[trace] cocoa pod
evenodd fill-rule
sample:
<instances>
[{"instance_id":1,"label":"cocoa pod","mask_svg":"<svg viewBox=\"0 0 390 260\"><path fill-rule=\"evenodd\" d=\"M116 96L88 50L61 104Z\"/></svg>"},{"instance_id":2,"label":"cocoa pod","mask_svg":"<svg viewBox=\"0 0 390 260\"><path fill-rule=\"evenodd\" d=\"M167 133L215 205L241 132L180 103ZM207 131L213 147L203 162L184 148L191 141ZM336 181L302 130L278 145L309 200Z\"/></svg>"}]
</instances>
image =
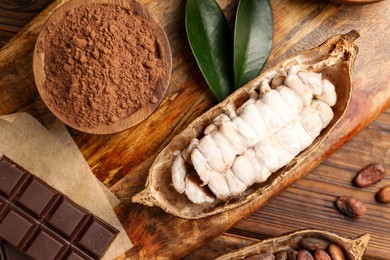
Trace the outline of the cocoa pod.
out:
<instances>
[{"instance_id":1,"label":"cocoa pod","mask_svg":"<svg viewBox=\"0 0 390 260\"><path fill-rule=\"evenodd\" d=\"M298 255L297 260L314 260L313 256L312 255L309 251L305 250L300 250Z\"/></svg>"},{"instance_id":2,"label":"cocoa pod","mask_svg":"<svg viewBox=\"0 0 390 260\"><path fill-rule=\"evenodd\" d=\"M385 169L382 163L375 163L366 166L358 172L356 176L353 181L356 186L361 187L366 187L371 186L377 183L383 179L384 177L385 179L386 172L385 174Z\"/></svg>"},{"instance_id":3,"label":"cocoa pod","mask_svg":"<svg viewBox=\"0 0 390 260\"><path fill-rule=\"evenodd\" d=\"M233 251L220 256L215 259L219 260L242 259L246 257L258 254L271 253L275 254L275 260L287 260L287 251L294 251L298 248L300 248L302 239L309 237L321 238L330 241L327 243L339 245L346 259L361 260L367 246L370 236L367 234L354 239L349 239L330 232L317 230L302 230L278 237L270 238L242 248ZM293 257L297 257L297 255L291 252Z\"/></svg>"},{"instance_id":4,"label":"cocoa pod","mask_svg":"<svg viewBox=\"0 0 390 260\"><path fill-rule=\"evenodd\" d=\"M322 238L314 237L306 237L301 240L301 246L305 249L310 251L321 250L325 250L328 246L331 243L327 240Z\"/></svg>"},{"instance_id":5,"label":"cocoa pod","mask_svg":"<svg viewBox=\"0 0 390 260\"><path fill-rule=\"evenodd\" d=\"M241 88L233 93L223 101L206 112L189 124L183 131L173 138L169 144L160 152L151 166L144 190L133 196L132 201L136 203L140 203L150 207L157 206L169 213L187 219L199 219L231 210L249 203L257 207L265 204L275 195L287 186L305 175L308 166L303 163L317 150L322 142L326 140L338 123L343 119L350 100L352 89L352 68L358 49L354 42L359 34L355 30L343 35L336 35L317 47L298 54L283 61L264 72ZM247 188L242 194L228 201L216 198L210 203L197 204L191 202L185 194L179 194L172 185L172 167L176 157L175 151L182 151L187 148L192 140L204 136L204 129L218 116L233 108L238 108L250 99L252 94L258 95L262 82L270 82L276 76L287 72L292 65L299 65L310 71L323 74L324 78L330 80L335 87L337 98L337 102L332 108L334 115L333 119L309 147L295 157L293 161L273 174L268 183L256 183Z\"/></svg>"},{"instance_id":6,"label":"cocoa pod","mask_svg":"<svg viewBox=\"0 0 390 260\"><path fill-rule=\"evenodd\" d=\"M363 202L358 199L351 196L342 196L337 199L336 204L339 210L345 215L351 217L361 217L365 215L366 211L366 207Z\"/></svg>"},{"instance_id":7,"label":"cocoa pod","mask_svg":"<svg viewBox=\"0 0 390 260\"><path fill-rule=\"evenodd\" d=\"M284 251L280 251L275 254L275 260L287 260L287 252L285 249Z\"/></svg>"},{"instance_id":8,"label":"cocoa pod","mask_svg":"<svg viewBox=\"0 0 390 260\"><path fill-rule=\"evenodd\" d=\"M330 246L329 244L328 250L329 254L332 259L333 260L344 260L346 259L344 254L341 248L341 247L336 244L331 244Z\"/></svg>"},{"instance_id":9,"label":"cocoa pod","mask_svg":"<svg viewBox=\"0 0 390 260\"><path fill-rule=\"evenodd\" d=\"M376 196L376 200L381 203L390 203L390 185L388 185L384 187L378 192L377 192Z\"/></svg>"},{"instance_id":10,"label":"cocoa pod","mask_svg":"<svg viewBox=\"0 0 390 260\"><path fill-rule=\"evenodd\" d=\"M314 254L314 259L317 260L332 260L332 259L326 251L322 250L317 250Z\"/></svg>"}]
</instances>

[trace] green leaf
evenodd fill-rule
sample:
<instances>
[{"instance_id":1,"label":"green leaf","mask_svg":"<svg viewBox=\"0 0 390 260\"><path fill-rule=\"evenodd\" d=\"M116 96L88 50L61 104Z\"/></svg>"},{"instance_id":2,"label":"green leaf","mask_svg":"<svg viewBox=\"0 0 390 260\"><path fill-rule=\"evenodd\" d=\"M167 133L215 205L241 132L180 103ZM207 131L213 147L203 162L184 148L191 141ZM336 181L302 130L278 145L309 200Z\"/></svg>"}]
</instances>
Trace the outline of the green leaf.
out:
<instances>
[{"instance_id":1,"label":"green leaf","mask_svg":"<svg viewBox=\"0 0 390 260\"><path fill-rule=\"evenodd\" d=\"M272 47L273 29L273 19L271 6L268 0L240 0L236 16L234 38L234 66L235 88L237 89L258 75L267 60Z\"/></svg>"},{"instance_id":2,"label":"green leaf","mask_svg":"<svg viewBox=\"0 0 390 260\"><path fill-rule=\"evenodd\" d=\"M227 21L219 5L213 0L187 0L186 5L186 13L185 22L188 39L193 53L200 69L205 79L212 91L219 101L225 99L233 90L233 53L232 38Z\"/></svg>"}]
</instances>

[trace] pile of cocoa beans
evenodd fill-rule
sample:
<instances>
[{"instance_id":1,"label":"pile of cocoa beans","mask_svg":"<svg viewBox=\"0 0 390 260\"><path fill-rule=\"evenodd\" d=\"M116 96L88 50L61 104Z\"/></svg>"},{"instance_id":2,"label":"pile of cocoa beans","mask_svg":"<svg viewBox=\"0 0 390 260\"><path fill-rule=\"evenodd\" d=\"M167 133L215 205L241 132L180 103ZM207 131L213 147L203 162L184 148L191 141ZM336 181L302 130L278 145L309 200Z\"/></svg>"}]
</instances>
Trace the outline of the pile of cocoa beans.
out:
<instances>
[{"instance_id":1,"label":"pile of cocoa beans","mask_svg":"<svg viewBox=\"0 0 390 260\"><path fill-rule=\"evenodd\" d=\"M299 244L299 248L282 250L274 253L266 253L254 255L244 258L247 260L345 260L346 256L340 246L324 238L316 237L304 237Z\"/></svg>"}]
</instances>

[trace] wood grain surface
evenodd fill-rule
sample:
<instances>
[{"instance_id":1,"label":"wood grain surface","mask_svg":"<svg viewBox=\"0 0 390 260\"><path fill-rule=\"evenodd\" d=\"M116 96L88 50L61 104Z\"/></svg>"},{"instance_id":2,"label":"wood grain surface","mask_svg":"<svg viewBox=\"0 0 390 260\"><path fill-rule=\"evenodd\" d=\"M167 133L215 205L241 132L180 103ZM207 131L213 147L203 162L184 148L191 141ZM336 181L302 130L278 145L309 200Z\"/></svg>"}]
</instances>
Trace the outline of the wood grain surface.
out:
<instances>
[{"instance_id":1,"label":"wood grain surface","mask_svg":"<svg viewBox=\"0 0 390 260\"><path fill-rule=\"evenodd\" d=\"M70 129L71 133L96 176L112 189L122 202L117 214L136 247L127 253L128 258L150 258L157 255L172 258L179 258L191 252L188 259L211 258L253 241L304 228L326 229L344 236L355 236L369 232L372 237L366 255L366 259L390 259L390 205L380 205L374 201L374 194L382 186L390 183L390 177L370 188L360 189L352 186L351 181L356 171L370 162L381 161L390 169L390 109L383 113L371 124L304 178L295 183L260 210L254 204L214 217L197 221L187 221L173 217L156 208L148 208L130 203L131 196L142 189L146 179L148 168L158 152L179 132L195 118L216 103L196 66L187 42L184 27L184 1L146 1L141 1L156 17L167 33L172 48L173 62L172 80L166 97L154 114L138 126L119 134L103 136L89 135ZM289 56L305 49L314 47L333 35L355 29L363 35L356 41L360 48L353 73L355 89L347 118L329 138L320 151L314 154L306 164L312 169L374 119L390 105L390 34L390 22L387 15L390 11L390 1L385 1L371 5L357 6L340 5L318 0L272 0L275 29L273 49L268 63L268 67ZM55 120L37 95L32 75L32 50L39 30L49 13L66 1L58 0L36 18L0 51L0 115L16 111L28 111L48 126ZM0 18L15 7L20 8L17 16L11 16L11 21L0 21L1 39L9 38L14 31L5 29L7 24L22 24L22 10L37 10L49 1L9 1L1 2ZM343 216L333 206L336 196L348 194L358 197L366 203L368 208L367 215L361 219L350 219ZM220 3L232 23L237 1L221 1ZM198 251L192 252L203 244L207 244ZM229 229L228 233L212 238Z\"/></svg>"},{"instance_id":2,"label":"wood grain surface","mask_svg":"<svg viewBox=\"0 0 390 260\"><path fill-rule=\"evenodd\" d=\"M368 4L375 3L380 1L384 1L382 0L328 0L335 3L344 4Z\"/></svg>"},{"instance_id":3,"label":"wood grain surface","mask_svg":"<svg viewBox=\"0 0 390 260\"><path fill-rule=\"evenodd\" d=\"M17 32L24 26L34 17L46 7L50 3L54 0L0 0L0 46L5 45L10 39Z\"/></svg>"}]
</instances>

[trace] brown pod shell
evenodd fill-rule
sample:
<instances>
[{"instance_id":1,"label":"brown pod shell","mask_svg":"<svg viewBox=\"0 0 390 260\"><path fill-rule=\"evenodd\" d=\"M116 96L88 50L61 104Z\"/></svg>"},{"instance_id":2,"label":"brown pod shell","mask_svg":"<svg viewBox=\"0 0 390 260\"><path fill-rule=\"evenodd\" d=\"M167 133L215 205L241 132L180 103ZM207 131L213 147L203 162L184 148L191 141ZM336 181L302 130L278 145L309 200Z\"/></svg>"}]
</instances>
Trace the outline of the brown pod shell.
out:
<instances>
[{"instance_id":1,"label":"brown pod shell","mask_svg":"<svg viewBox=\"0 0 390 260\"><path fill-rule=\"evenodd\" d=\"M267 239L233 251L220 256L216 260L245 259L245 257L254 255L255 254L276 253L276 252L293 250L299 248L301 245L301 240L306 237L320 237L340 246L345 255L346 259L357 260L362 259L370 238L370 234L366 234L353 239L347 238L330 232L317 230L302 230L278 237Z\"/></svg>"},{"instance_id":2,"label":"brown pod shell","mask_svg":"<svg viewBox=\"0 0 390 260\"><path fill-rule=\"evenodd\" d=\"M267 254L260 254L251 256L246 258L246 260L274 260L275 258L275 256L274 255L270 253L265 253Z\"/></svg>"},{"instance_id":3,"label":"brown pod shell","mask_svg":"<svg viewBox=\"0 0 390 260\"><path fill-rule=\"evenodd\" d=\"M150 207L157 206L169 213L187 219L198 219L224 212L238 207L255 199L255 204L259 206L264 205L269 199L300 178L309 171L300 166L320 145L328 136L343 117L350 101L352 90L351 72L358 49L353 41L360 36L356 30L347 34L334 36L316 48L302 52L283 61L274 67L269 69L233 93L222 102L218 104L196 119L170 142L159 154L150 168L145 189L137 194L132 198L133 202L140 203ZM310 146L298 155L288 164L270 176L266 182L255 184L245 190L241 196L226 201L217 199L212 203L194 204L184 194L180 194L176 191L171 182L171 168L175 158L174 151L181 151L187 148L193 138L200 138L203 134L204 130L212 121L216 117L232 106L239 107L250 98L250 94L257 91L262 80L270 81L281 72L292 65L299 65L312 71L321 73L323 77L331 81L335 86L337 97L337 101L333 109L334 117L329 124L313 142Z\"/></svg>"}]
</instances>

